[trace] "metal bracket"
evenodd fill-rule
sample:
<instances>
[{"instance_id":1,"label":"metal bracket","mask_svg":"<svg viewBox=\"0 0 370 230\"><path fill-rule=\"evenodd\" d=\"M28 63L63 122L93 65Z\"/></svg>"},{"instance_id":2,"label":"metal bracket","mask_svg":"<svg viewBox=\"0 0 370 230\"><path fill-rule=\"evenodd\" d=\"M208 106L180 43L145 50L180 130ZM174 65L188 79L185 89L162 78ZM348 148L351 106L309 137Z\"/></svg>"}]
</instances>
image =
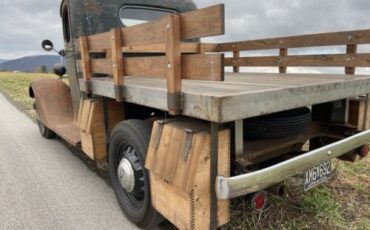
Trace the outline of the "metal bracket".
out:
<instances>
[{"instance_id":1,"label":"metal bracket","mask_svg":"<svg viewBox=\"0 0 370 230\"><path fill-rule=\"evenodd\" d=\"M157 121L157 122L159 125L158 124L156 139L153 143L153 146L156 150L159 146L159 145L161 138L164 126L165 125L169 123L174 122L179 119L175 118L174 119L158 120Z\"/></svg>"},{"instance_id":2,"label":"metal bracket","mask_svg":"<svg viewBox=\"0 0 370 230\"><path fill-rule=\"evenodd\" d=\"M124 97L123 87L119 85L114 85L114 89L115 97L117 102L122 102Z\"/></svg>"},{"instance_id":3,"label":"metal bracket","mask_svg":"<svg viewBox=\"0 0 370 230\"><path fill-rule=\"evenodd\" d=\"M190 151L192 145L192 141L194 133L193 130L187 129L185 129L185 142L183 150L183 158L185 162L187 161Z\"/></svg>"},{"instance_id":4,"label":"metal bracket","mask_svg":"<svg viewBox=\"0 0 370 230\"><path fill-rule=\"evenodd\" d=\"M92 85L90 80L86 80L84 81L85 87L85 91L88 95L89 94L92 92Z\"/></svg>"},{"instance_id":5,"label":"metal bracket","mask_svg":"<svg viewBox=\"0 0 370 230\"><path fill-rule=\"evenodd\" d=\"M235 121L235 137L234 135L235 141L235 153L237 157L240 156L242 156L244 153L244 141L243 120L239 120Z\"/></svg>"}]
</instances>

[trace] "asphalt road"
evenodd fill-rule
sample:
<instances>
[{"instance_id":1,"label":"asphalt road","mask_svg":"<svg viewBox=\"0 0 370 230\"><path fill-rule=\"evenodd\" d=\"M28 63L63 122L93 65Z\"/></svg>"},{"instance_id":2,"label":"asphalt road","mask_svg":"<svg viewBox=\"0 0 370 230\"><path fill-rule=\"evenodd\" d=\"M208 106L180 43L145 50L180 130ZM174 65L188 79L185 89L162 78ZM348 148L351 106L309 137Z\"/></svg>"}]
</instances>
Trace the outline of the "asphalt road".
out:
<instances>
[{"instance_id":1,"label":"asphalt road","mask_svg":"<svg viewBox=\"0 0 370 230\"><path fill-rule=\"evenodd\" d=\"M34 122L12 105L0 93L0 229L25 229L30 230L35 229L39 230L60 229L91 229L138 229L129 222L122 213L116 201L113 191L106 180L100 176L75 154L70 151L61 141L43 139L39 134L38 129Z\"/></svg>"}]
</instances>

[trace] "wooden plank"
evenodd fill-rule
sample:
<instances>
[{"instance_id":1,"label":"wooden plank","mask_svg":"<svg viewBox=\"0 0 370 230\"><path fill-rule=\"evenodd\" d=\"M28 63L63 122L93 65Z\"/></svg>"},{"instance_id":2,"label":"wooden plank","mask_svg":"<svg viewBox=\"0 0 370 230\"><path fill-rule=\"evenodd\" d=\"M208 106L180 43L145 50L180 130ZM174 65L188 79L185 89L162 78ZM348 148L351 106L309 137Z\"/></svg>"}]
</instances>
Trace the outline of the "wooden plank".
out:
<instances>
[{"instance_id":1,"label":"wooden plank","mask_svg":"<svg viewBox=\"0 0 370 230\"><path fill-rule=\"evenodd\" d=\"M123 63L123 57L121 49L122 45L122 43L120 29L112 29L111 32L111 47L112 51L113 77L113 81L115 85L122 86L123 84L123 80L122 76L124 76L124 71L122 63Z\"/></svg>"},{"instance_id":2,"label":"wooden plank","mask_svg":"<svg viewBox=\"0 0 370 230\"><path fill-rule=\"evenodd\" d=\"M223 61L224 59L222 54L204 54L202 55L183 55L181 58L181 67L182 79L193 80L218 81L222 81L224 73L223 68ZM156 56L154 57L135 57L125 58L123 61L123 67L126 76L135 76L159 78L165 78L167 68L165 56ZM111 67L113 63L108 59L91 59L91 72L96 73L112 75L113 72Z\"/></svg>"},{"instance_id":3,"label":"wooden plank","mask_svg":"<svg viewBox=\"0 0 370 230\"><path fill-rule=\"evenodd\" d=\"M224 4L214 6L199 10L184 13L180 15L181 19L181 40L211 36L215 36L224 34ZM142 45L156 43L161 43L165 42L165 37L163 31L164 25L166 22L165 18L160 20L146 23L135 26L124 28L122 30L123 43L126 47L134 45Z\"/></svg>"},{"instance_id":4,"label":"wooden plank","mask_svg":"<svg viewBox=\"0 0 370 230\"><path fill-rule=\"evenodd\" d=\"M224 8L224 4L217 5L202 9L181 14L181 39L189 39L205 37L221 35L225 34L225 23Z\"/></svg>"},{"instance_id":5,"label":"wooden plank","mask_svg":"<svg viewBox=\"0 0 370 230\"><path fill-rule=\"evenodd\" d=\"M110 39L111 35L110 32L103 32L105 33L101 33L88 36L88 45L90 50L104 50L112 47L109 41L112 39Z\"/></svg>"},{"instance_id":6,"label":"wooden plank","mask_svg":"<svg viewBox=\"0 0 370 230\"><path fill-rule=\"evenodd\" d=\"M125 53L163 53L163 55L166 51L165 43L155 43L157 44L140 45L132 46L122 47L122 52ZM184 53L198 53L200 50L200 43L185 42L181 42L181 52Z\"/></svg>"},{"instance_id":7,"label":"wooden plank","mask_svg":"<svg viewBox=\"0 0 370 230\"><path fill-rule=\"evenodd\" d=\"M208 130L209 126L206 122L202 122L198 120L194 120L182 118L162 126L157 122L154 123L150 144L148 150L145 167L152 172L159 176L163 179L189 193L193 187L196 169L196 165L198 164L200 153L209 150L205 144L208 140L206 135L203 134L204 130ZM187 155L185 159L184 152L185 151ZM185 130L193 131L190 133Z\"/></svg>"},{"instance_id":8,"label":"wooden plank","mask_svg":"<svg viewBox=\"0 0 370 230\"><path fill-rule=\"evenodd\" d=\"M210 169L211 165L210 160L210 134L208 130L196 134L199 142L193 142L192 153L198 155L197 159L193 159L194 174L192 178L187 178L192 180L189 188L184 190L182 186L179 187L166 179L171 176L163 172L162 176L157 175L153 170L149 170L151 183L151 195L153 207L161 213L165 217L180 229L210 229L210 188ZM218 175L226 177L230 177L230 130L225 129L219 132L219 152ZM218 227L228 222L230 218L229 200L218 200ZM168 166L169 160L164 166L172 167L174 171L178 167L183 168L177 163L177 158L174 158L175 162ZM156 140L157 130L153 128L153 133L151 141L150 148L153 148L153 144ZM162 144L174 140L163 135L161 140ZM152 152L146 162L153 160L151 157L158 157ZM172 127L186 128L186 126L173 124ZM167 157L171 157L172 152L167 152ZM154 164L159 170L162 167ZM197 151L200 147L203 151ZM156 161L158 164L162 161ZM182 180L180 184L184 183Z\"/></svg>"},{"instance_id":9,"label":"wooden plank","mask_svg":"<svg viewBox=\"0 0 370 230\"><path fill-rule=\"evenodd\" d=\"M166 50L165 49L165 43L154 43L152 44L126 46L122 47L122 53L153 53L164 54ZM216 52L216 44L203 43L189 42L182 42L181 45L181 52L185 54L192 54L201 53L212 52ZM111 56L111 50L109 47L108 49L94 50L90 49L89 52L92 53L106 53L106 56L109 57Z\"/></svg>"},{"instance_id":10,"label":"wooden plank","mask_svg":"<svg viewBox=\"0 0 370 230\"><path fill-rule=\"evenodd\" d=\"M91 72L94 73L105 74L112 75L113 74L112 61L109 59L92 59L91 62Z\"/></svg>"},{"instance_id":11,"label":"wooden plank","mask_svg":"<svg viewBox=\"0 0 370 230\"><path fill-rule=\"evenodd\" d=\"M346 50L348 55L349 54L356 54L357 52L357 45L347 45ZM355 74L355 67L353 66L347 66L345 69L345 73L347 74L351 74L351 75Z\"/></svg>"},{"instance_id":12,"label":"wooden plank","mask_svg":"<svg viewBox=\"0 0 370 230\"><path fill-rule=\"evenodd\" d=\"M370 92L370 76L363 76L323 74L268 74L241 73L239 74L226 74L224 82L195 81L183 80L183 86L184 106L182 111L182 115L210 121L219 122L228 122L272 113L341 99L365 94ZM125 101L162 110L167 110L166 95L166 83L164 79L126 76L124 89L125 95ZM94 94L114 98L113 84L109 78L105 79L93 79L91 82L91 88ZM80 84L82 92L85 90L84 85ZM236 78L241 80L231 80ZM261 82L256 85L256 81Z\"/></svg>"},{"instance_id":13,"label":"wooden plank","mask_svg":"<svg viewBox=\"0 0 370 230\"><path fill-rule=\"evenodd\" d=\"M224 55L222 54L206 54L204 55L188 55L182 56L182 79L193 80L216 81L224 81L224 65L223 67Z\"/></svg>"},{"instance_id":14,"label":"wooden plank","mask_svg":"<svg viewBox=\"0 0 370 230\"><path fill-rule=\"evenodd\" d=\"M88 53L89 47L87 37L83 36L81 36L79 40L80 44L81 51L81 55L82 63L81 68L83 73L83 77L85 81L87 81L91 80L91 67L90 58L89 51Z\"/></svg>"},{"instance_id":15,"label":"wooden plank","mask_svg":"<svg viewBox=\"0 0 370 230\"><path fill-rule=\"evenodd\" d=\"M181 24L180 20L180 16L176 15L170 15L166 17L166 33L165 31L166 39L166 60L167 66L166 70L167 88L167 94L168 92L167 100L169 113L172 115L178 115L180 112L182 104L181 97L182 80L181 77L181 45L180 47L181 39L181 33L180 28Z\"/></svg>"},{"instance_id":16,"label":"wooden plank","mask_svg":"<svg viewBox=\"0 0 370 230\"><path fill-rule=\"evenodd\" d=\"M370 54L360 53L362 54L339 54L317 55L303 55L280 57L273 56L263 57L245 57L239 58L239 66L246 66L250 67L255 66L296 66L329 67L370 67ZM233 66L233 58L225 58L225 66Z\"/></svg>"},{"instance_id":17,"label":"wooden plank","mask_svg":"<svg viewBox=\"0 0 370 230\"><path fill-rule=\"evenodd\" d=\"M281 48L279 51L279 56L282 57L286 57L288 54L288 49L286 48ZM279 68L279 73L286 73L287 71L287 66L284 66L280 65Z\"/></svg>"},{"instance_id":18,"label":"wooden plank","mask_svg":"<svg viewBox=\"0 0 370 230\"><path fill-rule=\"evenodd\" d=\"M156 43L164 43L165 41L165 33L164 35L165 22L162 18L161 20L148 22L146 23L124 28L121 29L122 37L122 46L127 47L137 45L144 45Z\"/></svg>"},{"instance_id":19,"label":"wooden plank","mask_svg":"<svg viewBox=\"0 0 370 230\"><path fill-rule=\"evenodd\" d=\"M327 46L332 46L352 44L370 44L370 30L359 30L355 31L351 31L332 33L324 33L320 34L306 35L286 37L245 41L225 43L218 44L218 51L223 52L228 51L232 51L234 45L239 51L258 50L269 49L292 48L308 47Z\"/></svg>"},{"instance_id":20,"label":"wooden plank","mask_svg":"<svg viewBox=\"0 0 370 230\"><path fill-rule=\"evenodd\" d=\"M238 60L240 57L240 51L236 50L233 50L233 71L234 73L238 73L240 70L240 66L237 64L239 63Z\"/></svg>"}]
</instances>

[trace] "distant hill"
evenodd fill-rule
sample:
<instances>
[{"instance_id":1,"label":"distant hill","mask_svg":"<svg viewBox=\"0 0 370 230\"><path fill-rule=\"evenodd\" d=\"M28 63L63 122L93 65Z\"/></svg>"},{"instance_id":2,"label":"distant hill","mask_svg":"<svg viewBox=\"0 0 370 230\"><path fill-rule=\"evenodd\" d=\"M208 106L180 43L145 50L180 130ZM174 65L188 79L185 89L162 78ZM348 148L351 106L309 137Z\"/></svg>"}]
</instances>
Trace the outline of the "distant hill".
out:
<instances>
[{"instance_id":1,"label":"distant hill","mask_svg":"<svg viewBox=\"0 0 370 230\"><path fill-rule=\"evenodd\" d=\"M10 60L6 59L0 59L0 64L5 62Z\"/></svg>"},{"instance_id":2,"label":"distant hill","mask_svg":"<svg viewBox=\"0 0 370 230\"><path fill-rule=\"evenodd\" d=\"M53 65L60 63L60 56L54 55L38 55L36 56L28 56L3 62L2 64L0 61L0 70L10 71L31 72L37 68L38 67L42 66L46 66L49 73L50 71L51 73Z\"/></svg>"}]
</instances>

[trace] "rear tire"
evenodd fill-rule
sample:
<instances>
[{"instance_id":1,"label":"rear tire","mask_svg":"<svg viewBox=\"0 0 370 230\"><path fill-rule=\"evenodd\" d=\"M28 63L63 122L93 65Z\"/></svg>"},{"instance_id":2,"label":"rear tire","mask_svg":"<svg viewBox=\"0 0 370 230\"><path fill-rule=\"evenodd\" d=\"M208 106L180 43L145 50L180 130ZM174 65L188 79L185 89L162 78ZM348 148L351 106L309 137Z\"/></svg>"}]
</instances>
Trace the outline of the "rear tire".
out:
<instances>
[{"instance_id":1,"label":"rear tire","mask_svg":"<svg viewBox=\"0 0 370 230\"><path fill-rule=\"evenodd\" d=\"M44 138L49 139L54 139L56 136L55 132L54 132L48 128L38 119L37 120L37 124L39 128L40 133Z\"/></svg>"},{"instance_id":2,"label":"rear tire","mask_svg":"<svg viewBox=\"0 0 370 230\"><path fill-rule=\"evenodd\" d=\"M142 228L153 228L163 221L163 217L151 206L151 201L149 175L144 166L151 133L151 127L147 122L139 120L127 120L116 125L111 135L109 150L109 172L113 189L117 199L123 211L130 221Z\"/></svg>"}]
</instances>

